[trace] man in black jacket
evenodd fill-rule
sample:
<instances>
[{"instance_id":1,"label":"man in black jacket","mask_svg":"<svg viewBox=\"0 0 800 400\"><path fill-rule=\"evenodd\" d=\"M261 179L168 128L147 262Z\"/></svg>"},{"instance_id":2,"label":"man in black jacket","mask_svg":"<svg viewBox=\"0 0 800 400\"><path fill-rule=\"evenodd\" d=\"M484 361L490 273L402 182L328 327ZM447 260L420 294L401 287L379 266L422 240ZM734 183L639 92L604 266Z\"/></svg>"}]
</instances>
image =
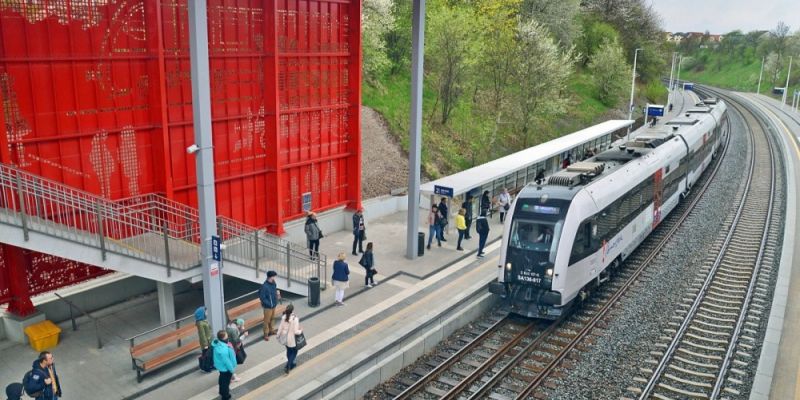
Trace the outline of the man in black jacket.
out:
<instances>
[{"instance_id":1,"label":"man in black jacket","mask_svg":"<svg viewBox=\"0 0 800 400\"><path fill-rule=\"evenodd\" d=\"M483 252L488 236L490 230L488 221L484 212L483 211L476 221L476 230L479 236L479 245L477 255L480 258L484 257L484 252Z\"/></svg>"},{"instance_id":2,"label":"man in black jacket","mask_svg":"<svg viewBox=\"0 0 800 400\"><path fill-rule=\"evenodd\" d=\"M438 206L439 214L441 215L440 220L439 239L441 241L447 241L444 237L444 231L449 222L448 220L449 216L448 211L449 213L448 207L446 203L448 198L442 197Z\"/></svg>"},{"instance_id":3,"label":"man in black jacket","mask_svg":"<svg viewBox=\"0 0 800 400\"><path fill-rule=\"evenodd\" d=\"M465 210L465 220L466 226L465 239L471 239L470 230L472 222L473 216L473 199L471 195L467 194L465 200L462 204L462 206Z\"/></svg>"}]
</instances>

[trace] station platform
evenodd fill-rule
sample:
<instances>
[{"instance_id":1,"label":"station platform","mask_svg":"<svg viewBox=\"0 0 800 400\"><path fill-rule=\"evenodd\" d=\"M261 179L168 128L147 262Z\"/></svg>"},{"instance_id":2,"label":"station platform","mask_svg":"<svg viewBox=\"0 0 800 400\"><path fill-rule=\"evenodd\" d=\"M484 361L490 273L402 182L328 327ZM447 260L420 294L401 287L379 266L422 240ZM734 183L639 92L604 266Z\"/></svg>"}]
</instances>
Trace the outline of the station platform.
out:
<instances>
[{"instance_id":1,"label":"station platform","mask_svg":"<svg viewBox=\"0 0 800 400\"><path fill-rule=\"evenodd\" d=\"M486 258L476 259L478 240L472 226L472 239L463 242L464 251L455 251L457 235L451 232L441 248L434 242L432 248L414 261L406 259L404 245L406 213L402 211L374 220L367 219L368 241L374 242L377 287L369 289L364 287L365 270L357 263L359 258L350 254L353 236L349 230L326 234L319 249L333 259L340 252L345 252L351 272L350 288L345 292L345 307L335 307L332 288L321 292L321 306L309 308L306 298L288 295L285 300L293 303L310 345L299 353L297 373L289 376L311 380L302 367L323 358L339 365L360 353L370 342L362 334L375 338L386 338L389 332L401 332L391 321L406 321L410 317L404 313L430 303L421 300L452 280L460 283L450 287L447 297L451 300L468 294L466 281L472 280L477 292L496 275L496 255L488 252L498 248L502 229L497 214L492 218ZM60 377L64 383L64 395L70 398L92 399L107 398L141 399L190 398L216 398L217 373L206 374L198 370L196 357L191 356L147 375L141 383L137 383L136 374L131 368L128 337L160 325L156 296L145 296L93 314L99 318L104 346L98 350L92 322L82 320L77 331L72 331L69 320L60 324L62 330L60 343L53 351ZM251 336L246 340L247 362L236 371L243 380L233 385L236 398L282 375L286 349L273 338L267 342L263 341L260 326L251 330ZM0 382L10 383L20 380L38 354L28 346L4 341L0 361ZM202 301L202 291L195 291L176 297L177 315L189 315ZM381 324L390 327L376 334L372 327ZM357 334L361 338L354 347L347 340ZM226 293L227 298L243 293ZM346 349L343 356L335 349Z\"/></svg>"}]
</instances>

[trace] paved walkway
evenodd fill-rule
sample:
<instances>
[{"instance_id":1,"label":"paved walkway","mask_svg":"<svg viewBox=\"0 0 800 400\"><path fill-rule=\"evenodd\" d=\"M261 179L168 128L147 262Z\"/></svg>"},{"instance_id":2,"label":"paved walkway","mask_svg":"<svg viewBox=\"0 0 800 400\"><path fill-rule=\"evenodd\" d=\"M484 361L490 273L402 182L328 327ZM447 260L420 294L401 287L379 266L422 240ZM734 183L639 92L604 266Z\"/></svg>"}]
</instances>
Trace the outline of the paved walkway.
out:
<instances>
[{"instance_id":1,"label":"paved walkway","mask_svg":"<svg viewBox=\"0 0 800 400\"><path fill-rule=\"evenodd\" d=\"M124 339L159 325L158 308L155 295L141 297L93 314L100 317L104 347L98 350L93 325L87 322L79 323L79 331L73 332L68 321L61 324L62 331L60 345L53 350L64 386L65 398L80 399L140 398L148 399L187 398L216 386L216 374L204 374L197 369L196 357L190 356L165 368L146 375L142 383L137 383L135 372L131 368L128 342ZM336 254L343 251L348 255L351 272L351 286L345 297L346 307L333 307L333 290L322 291L320 307L310 309L305 298L288 295L286 301L292 301L310 338L334 336L348 328L340 325L334 330L329 329L368 310L373 306L412 287L419 282L461 259L474 261L478 235L473 234L473 239L464 242L465 251L455 251L456 234L450 233L442 248L434 247L423 256L413 261L406 259L404 246L406 213L401 212L367 223L369 241L374 241L378 286L369 290L363 287L364 270L357 263L359 257L350 255L353 235L348 231L331 233L322 240L321 251L334 260ZM2 341L0 352L0 383L6 384L20 380L37 354L30 347ZM264 361L283 356L284 349L274 339L268 342L261 340L260 329L254 329L247 348L249 356L247 362L241 369L242 376L250 376L247 371ZM176 312L178 316L189 315L203 301L201 289L176 296ZM243 281L226 279L226 298L234 298L258 287ZM496 215L491 221L490 242L500 236L502 230ZM330 265L326 273L331 274Z\"/></svg>"}]
</instances>

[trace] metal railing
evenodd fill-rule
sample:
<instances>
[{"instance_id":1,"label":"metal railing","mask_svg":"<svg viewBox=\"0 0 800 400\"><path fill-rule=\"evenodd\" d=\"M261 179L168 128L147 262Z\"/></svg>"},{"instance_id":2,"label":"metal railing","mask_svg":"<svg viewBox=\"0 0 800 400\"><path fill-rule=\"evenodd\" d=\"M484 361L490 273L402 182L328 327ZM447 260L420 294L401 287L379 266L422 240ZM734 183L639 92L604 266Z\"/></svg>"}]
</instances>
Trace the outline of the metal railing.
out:
<instances>
[{"instance_id":1,"label":"metal railing","mask_svg":"<svg viewBox=\"0 0 800 400\"><path fill-rule=\"evenodd\" d=\"M175 269L186 271L200 266L199 238L199 218L197 210L159 195L150 194L112 201L27 172L5 164L0 164L0 222L21 228L26 242L31 231L37 232L79 243L100 250L102 259L110 252L162 265L166 268L167 276ZM266 232L224 217L217 217L218 233L226 249L222 252L223 261L236 263L253 270L257 279L263 271L273 269L290 282L304 282L311 277L319 277L324 285L326 276L321 272L327 258L321 254L310 255L303 247Z\"/></svg>"}]
</instances>

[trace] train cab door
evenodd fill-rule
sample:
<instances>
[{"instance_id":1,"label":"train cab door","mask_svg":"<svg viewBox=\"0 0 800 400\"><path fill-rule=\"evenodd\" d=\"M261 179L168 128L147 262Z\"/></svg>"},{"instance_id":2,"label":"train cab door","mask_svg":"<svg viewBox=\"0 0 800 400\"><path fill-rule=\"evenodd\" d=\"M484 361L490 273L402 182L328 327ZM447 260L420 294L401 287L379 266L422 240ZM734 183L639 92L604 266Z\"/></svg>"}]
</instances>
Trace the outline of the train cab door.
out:
<instances>
[{"instance_id":1,"label":"train cab door","mask_svg":"<svg viewBox=\"0 0 800 400\"><path fill-rule=\"evenodd\" d=\"M663 191L663 168L658 169L653 177L653 213L652 228L657 227L661 220L661 210Z\"/></svg>"}]
</instances>

